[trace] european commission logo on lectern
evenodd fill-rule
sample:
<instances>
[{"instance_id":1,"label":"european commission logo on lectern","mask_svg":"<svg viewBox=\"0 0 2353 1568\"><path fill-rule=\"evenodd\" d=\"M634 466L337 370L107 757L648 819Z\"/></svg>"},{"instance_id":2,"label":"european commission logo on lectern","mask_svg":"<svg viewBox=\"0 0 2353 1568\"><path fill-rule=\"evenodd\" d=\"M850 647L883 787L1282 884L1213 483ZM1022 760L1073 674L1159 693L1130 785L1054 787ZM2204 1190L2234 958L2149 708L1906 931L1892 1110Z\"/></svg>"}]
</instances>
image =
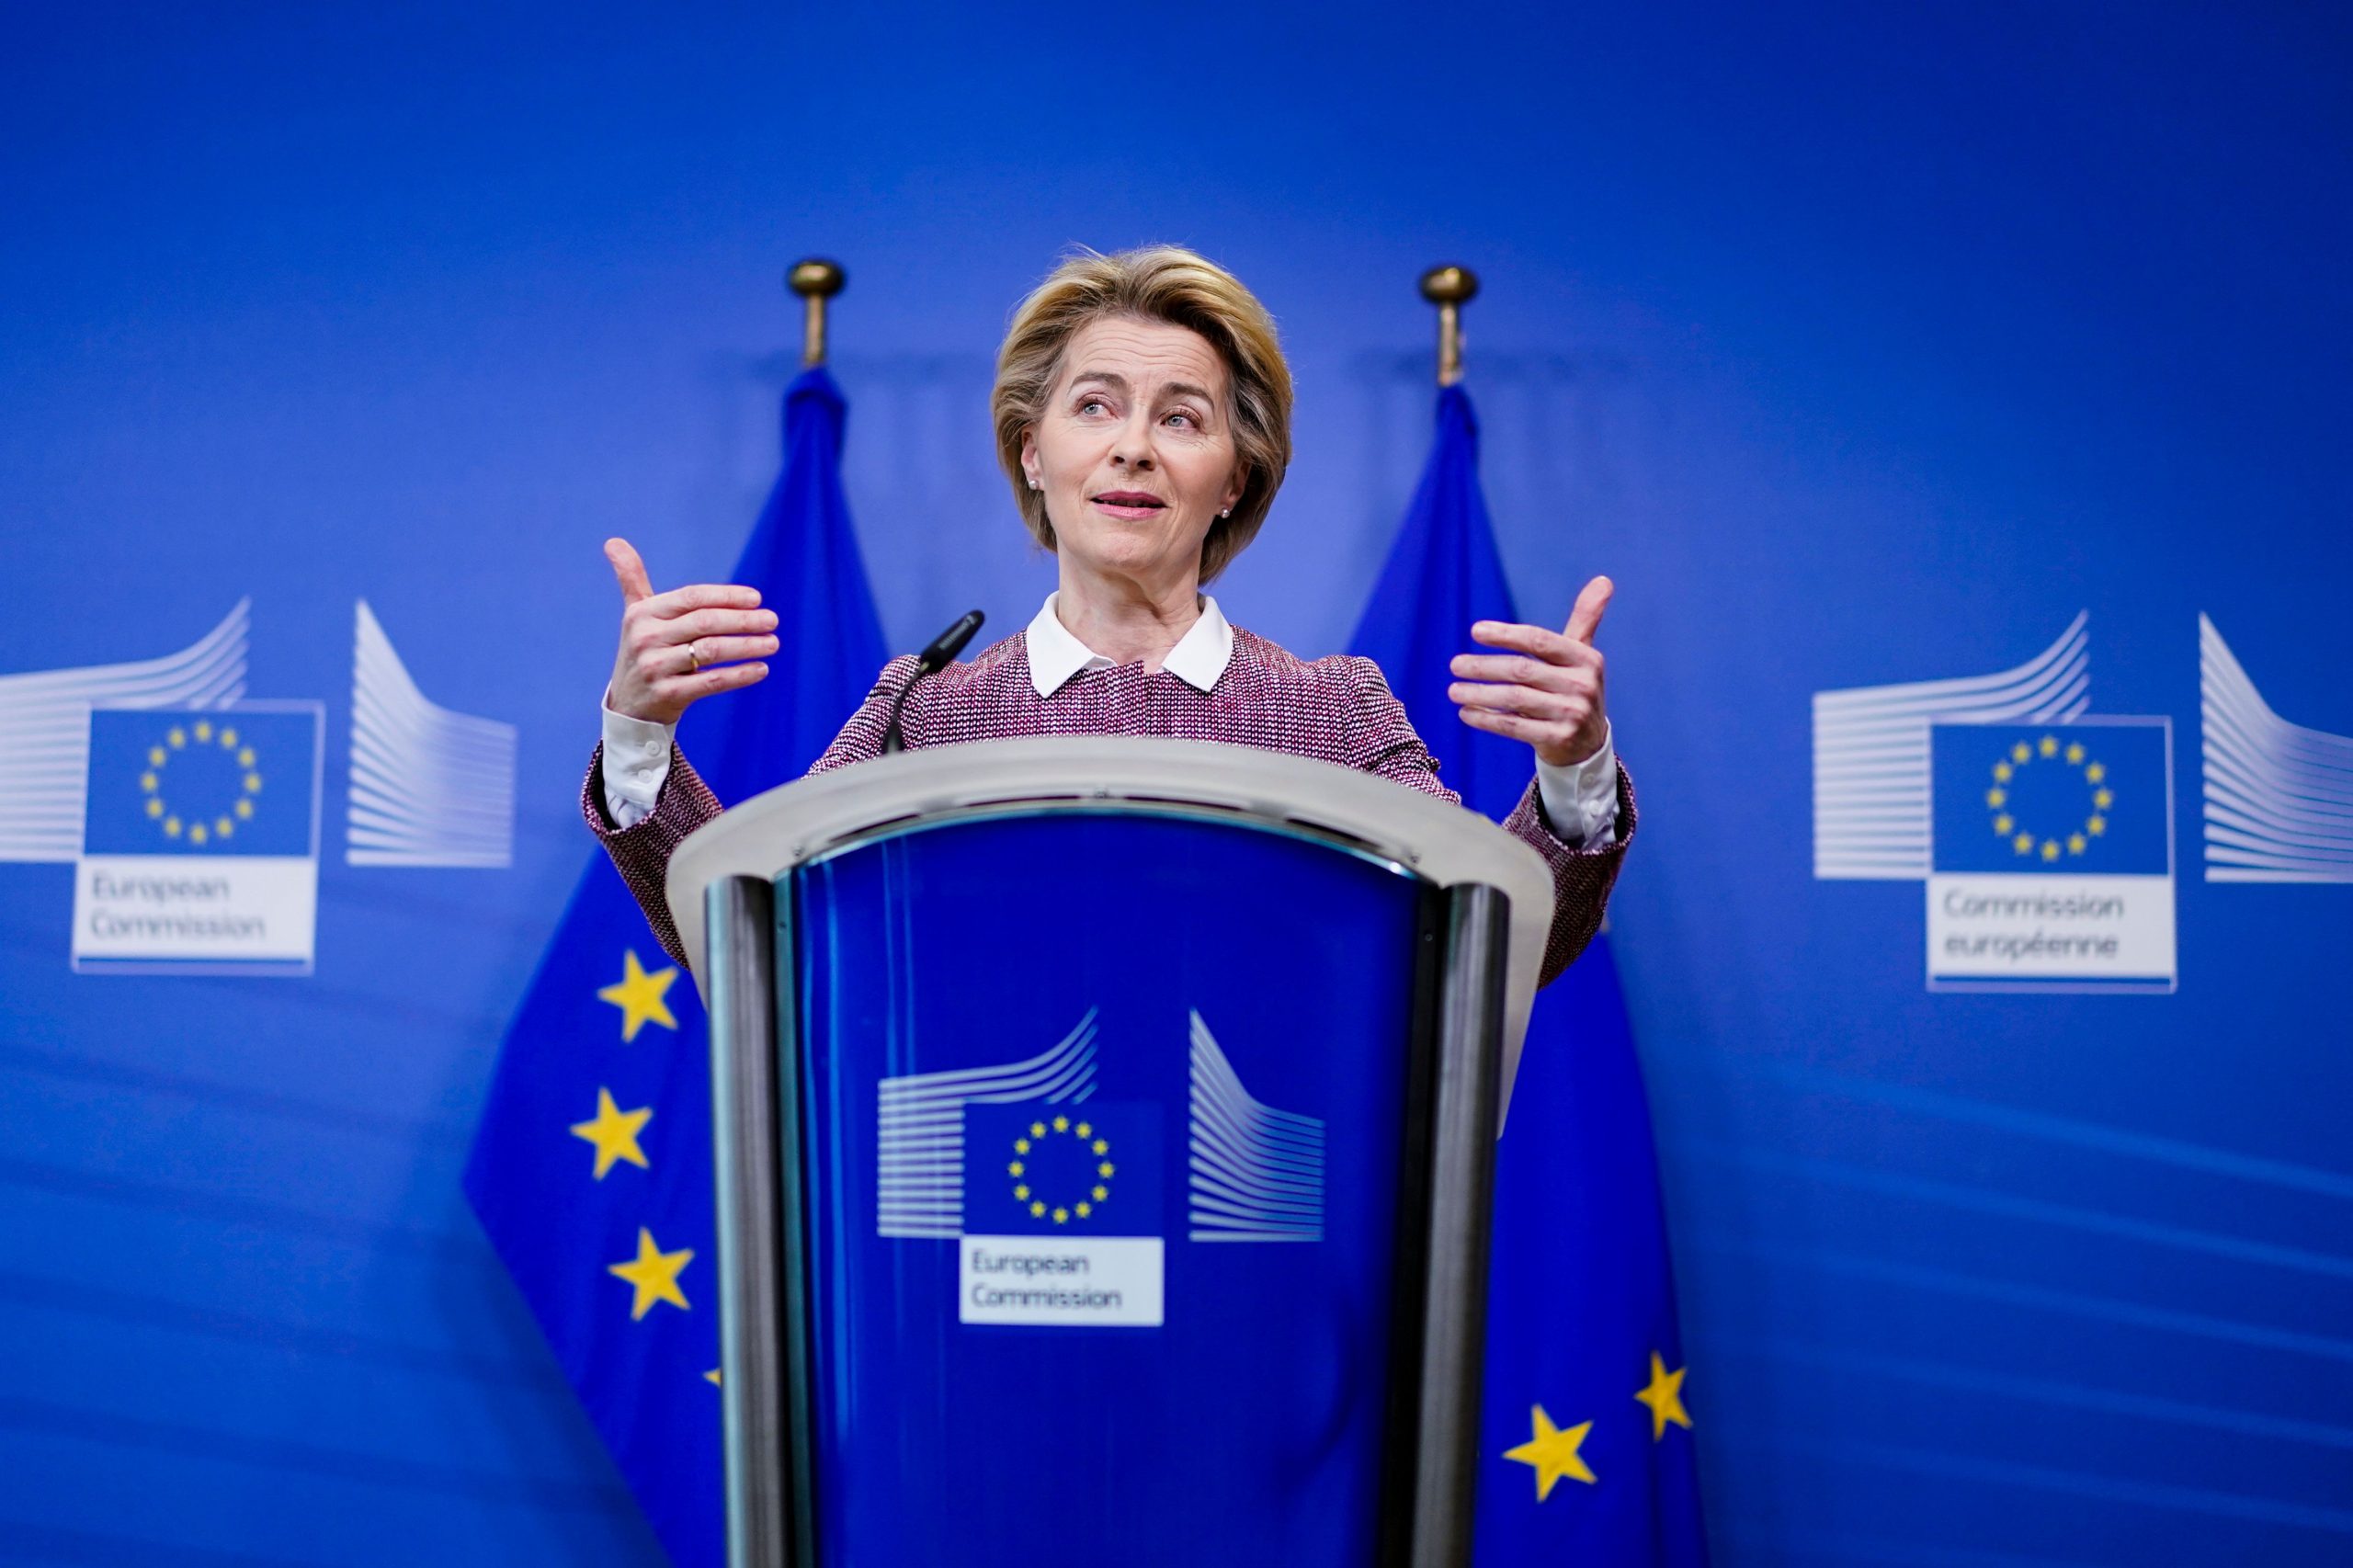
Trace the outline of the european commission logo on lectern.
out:
<instances>
[{"instance_id":1,"label":"european commission logo on lectern","mask_svg":"<svg viewBox=\"0 0 2353 1568\"><path fill-rule=\"evenodd\" d=\"M1097 1098L1097 1013L1092 1009L1050 1051L1002 1065L884 1078L877 1090L877 1233L889 1238L952 1240L959 1246L958 1315L962 1324L1071 1327L1159 1327L1165 1321L1165 1188L1161 1107L1148 1101L1111 1102ZM1188 1068L1186 1240L1189 1243L1316 1243L1323 1237L1324 1129L1321 1119L1264 1104L1251 1096L1199 1011L1191 1013L1183 1046Z\"/></svg>"},{"instance_id":2,"label":"european commission logo on lectern","mask_svg":"<svg viewBox=\"0 0 2353 1568\"><path fill-rule=\"evenodd\" d=\"M1164 1322L1165 1238L1160 1234L1160 1158L1156 1107L1147 1103L1081 1105L968 1104L964 1108L969 1230L960 1237L959 1319L965 1324L1020 1324L1070 1326L1157 1326Z\"/></svg>"}]
</instances>

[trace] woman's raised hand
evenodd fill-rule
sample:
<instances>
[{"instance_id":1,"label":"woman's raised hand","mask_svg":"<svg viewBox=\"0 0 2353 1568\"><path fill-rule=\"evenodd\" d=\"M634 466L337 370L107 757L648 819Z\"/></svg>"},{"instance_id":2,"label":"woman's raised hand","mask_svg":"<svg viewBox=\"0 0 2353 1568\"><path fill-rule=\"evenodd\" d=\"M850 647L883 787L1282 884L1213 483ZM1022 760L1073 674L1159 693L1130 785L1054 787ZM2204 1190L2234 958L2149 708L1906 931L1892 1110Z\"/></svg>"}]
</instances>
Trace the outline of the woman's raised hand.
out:
<instances>
[{"instance_id":1,"label":"woman's raised hand","mask_svg":"<svg viewBox=\"0 0 2353 1568\"><path fill-rule=\"evenodd\" d=\"M1457 679L1448 689L1464 722L1477 728L1528 742L1546 764L1566 767L1591 758L1608 734L1604 702L1604 659L1592 642L1615 589L1610 578L1598 575L1584 587L1563 632L1531 625L1481 620L1471 629L1474 642L1515 651L1506 654L1457 654L1449 666Z\"/></svg>"},{"instance_id":2,"label":"woman's raised hand","mask_svg":"<svg viewBox=\"0 0 2353 1568\"><path fill-rule=\"evenodd\" d=\"M624 604L619 651L605 701L614 711L641 720L674 725L688 706L702 698L756 684L768 673L762 658L778 651L777 615L761 608L759 592L747 586L719 584L694 585L655 594L641 558L625 539L608 539L603 549L620 587Z\"/></svg>"}]
</instances>

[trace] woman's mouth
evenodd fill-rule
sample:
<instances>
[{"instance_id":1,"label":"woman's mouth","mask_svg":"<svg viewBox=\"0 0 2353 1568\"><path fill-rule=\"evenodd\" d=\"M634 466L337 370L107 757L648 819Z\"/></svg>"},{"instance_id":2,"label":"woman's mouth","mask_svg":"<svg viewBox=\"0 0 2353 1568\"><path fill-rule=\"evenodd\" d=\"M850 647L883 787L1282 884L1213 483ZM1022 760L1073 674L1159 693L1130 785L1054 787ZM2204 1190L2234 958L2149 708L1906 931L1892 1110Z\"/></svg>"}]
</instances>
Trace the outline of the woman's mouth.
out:
<instances>
[{"instance_id":1,"label":"woman's mouth","mask_svg":"<svg viewBox=\"0 0 2353 1568\"><path fill-rule=\"evenodd\" d=\"M1151 517L1166 509L1166 503L1150 493L1122 490L1100 493L1091 497L1092 504L1106 514L1125 520L1140 520Z\"/></svg>"}]
</instances>

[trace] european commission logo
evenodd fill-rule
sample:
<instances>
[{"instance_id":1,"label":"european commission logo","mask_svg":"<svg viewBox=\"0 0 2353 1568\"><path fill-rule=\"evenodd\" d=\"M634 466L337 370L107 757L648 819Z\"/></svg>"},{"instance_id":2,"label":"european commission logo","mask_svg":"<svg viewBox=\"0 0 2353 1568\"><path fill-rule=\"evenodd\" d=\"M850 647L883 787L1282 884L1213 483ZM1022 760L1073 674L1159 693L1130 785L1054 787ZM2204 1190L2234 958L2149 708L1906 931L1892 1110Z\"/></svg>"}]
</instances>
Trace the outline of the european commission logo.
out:
<instances>
[{"instance_id":1,"label":"european commission logo","mask_svg":"<svg viewBox=\"0 0 2353 1568\"><path fill-rule=\"evenodd\" d=\"M2051 646L2022 665L1994 675L1820 692L1813 699L1815 876L1821 880L1919 881L1926 888L1926 970L1930 991L2173 991L2177 977L2170 719L2091 716L2088 616L2080 614Z\"/></svg>"},{"instance_id":2,"label":"european commission logo","mask_svg":"<svg viewBox=\"0 0 2353 1568\"><path fill-rule=\"evenodd\" d=\"M80 971L167 970L301 974L311 971L318 852L320 703L245 701L253 607L243 599L210 631L188 647L154 659L0 675L0 861L78 864L71 960ZM497 868L511 864L517 733L512 725L441 708L424 698L369 605L356 604L345 862L355 867ZM118 873L123 858L217 861L218 878ZM307 741L292 735L288 723L308 723Z\"/></svg>"},{"instance_id":3,"label":"european commission logo","mask_svg":"<svg viewBox=\"0 0 2353 1568\"><path fill-rule=\"evenodd\" d=\"M1171 1203L1163 1148L1163 1106L1097 1099L1098 1013L1091 1008L1062 1040L1040 1053L995 1065L883 1078L877 1092L876 1230L886 1238L953 1240L960 1248L958 1317L965 1324L1064 1327L1158 1327L1165 1320L1164 1282ZM1319 1119L1264 1104L1252 1096L1199 1013L1193 1011L1183 1045L1188 1072L1186 1238L1191 1242L1317 1243L1324 1237L1324 1125Z\"/></svg>"},{"instance_id":4,"label":"european commission logo","mask_svg":"<svg viewBox=\"0 0 2353 1568\"><path fill-rule=\"evenodd\" d=\"M75 882L71 960L77 970L309 971L315 923L322 714L318 703L244 703L208 709L92 710L88 716L85 816Z\"/></svg>"},{"instance_id":5,"label":"european commission logo","mask_svg":"<svg viewBox=\"0 0 2353 1568\"><path fill-rule=\"evenodd\" d=\"M2085 719L2046 725L1936 725L1931 728L1933 863L1927 883L1927 963L1931 989L2173 989L2176 969L2169 722L2163 719Z\"/></svg>"},{"instance_id":6,"label":"european commission logo","mask_svg":"<svg viewBox=\"0 0 2353 1568\"><path fill-rule=\"evenodd\" d=\"M969 1104L964 1108L968 1226L960 1245L959 1320L966 1324L1153 1328L1165 1322L1165 1246L1162 1221L1158 1108L1147 1102L1032 1110L1019 1106Z\"/></svg>"}]
</instances>

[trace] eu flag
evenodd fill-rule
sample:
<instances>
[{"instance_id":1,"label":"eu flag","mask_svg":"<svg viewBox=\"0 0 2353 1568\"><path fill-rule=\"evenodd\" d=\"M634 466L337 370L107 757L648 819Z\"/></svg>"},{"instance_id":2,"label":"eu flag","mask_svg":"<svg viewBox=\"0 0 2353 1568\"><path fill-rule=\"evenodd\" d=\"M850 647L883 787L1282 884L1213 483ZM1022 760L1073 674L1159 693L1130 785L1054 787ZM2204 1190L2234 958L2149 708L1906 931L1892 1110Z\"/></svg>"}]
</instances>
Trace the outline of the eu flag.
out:
<instances>
[{"instance_id":1,"label":"eu flag","mask_svg":"<svg viewBox=\"0 0 2353 1568\"><path fill-rule=\"evenodd\" d=\"M318 767L319 717L315 705L255 704L222 709L91 709L83 855L306 858L316 856L315 774Z\"/></svg>"},{"instance_id":2,"label":"eu flag","mask_svg":"<svg viewBox=\"0 0 2353 1568\"><path fill-rule=\"evenodd\" d=\"M470 1199L585 1406L675 1562L691 1568L724 1561L714 1203L705 1017L688 981L665 957L619 875L600 853L581 881L506 1036L464 1182ZM722 801L732 803L805 771L870 689L885 647L839 480L846 403L829 374L816 368L796 378L783 397L785 465L733 574L779 614L780 646L762 684L697 705L681 724L681 745Z\"/></svg>"},{"instance_id":3,"label":"eu flag","mask_svg":"<svg viewBox=\"0 0 2353 1568\"><path fill-rule=\"evenodd\" d=\"M1606 936L1538 997L1497 1159L1479 1476L1476 1562L1494 1568L1550 1562L1694 1568L1705 1562L1685 1378L1645 1094ZM1513 809L1533 773L1525 744L1463 725L1446 694L1449 656L1466 650L1475 619L1518 620L1477 475L1477 423L1467 393L1453 386L1439 391L1435 447L1352 645L1381 665L1447 778L1473 810L1499 818Z\"/></svg>"},{"instance_id":4,"label":"eu flag","mask_svg":"<svg viewBox=\"0 0 2353 1568\"><path fill-rule=\"evenodd\" d=\"M2170 872L2169 731L2162 722L2079 720L2041 725L1934 724L1929 727L1934 870L1938 873L2165 876Z\"/></svg>"},{"instance_id":5,"label":"eu flag","mask_svg":"<svg viewBox=\"0 0 2353 1568\"><path fill-rule=\"evenodd\" d=\"M962 1108L965 1155L964 1230L968 1235L1160 1235L1163 1228L1163 1178L1157 1108L1151 1103L1088 1101L1080 1109L1020 1102L1003 1104L966 1103Z\"/></svg>"}]
</instances>

